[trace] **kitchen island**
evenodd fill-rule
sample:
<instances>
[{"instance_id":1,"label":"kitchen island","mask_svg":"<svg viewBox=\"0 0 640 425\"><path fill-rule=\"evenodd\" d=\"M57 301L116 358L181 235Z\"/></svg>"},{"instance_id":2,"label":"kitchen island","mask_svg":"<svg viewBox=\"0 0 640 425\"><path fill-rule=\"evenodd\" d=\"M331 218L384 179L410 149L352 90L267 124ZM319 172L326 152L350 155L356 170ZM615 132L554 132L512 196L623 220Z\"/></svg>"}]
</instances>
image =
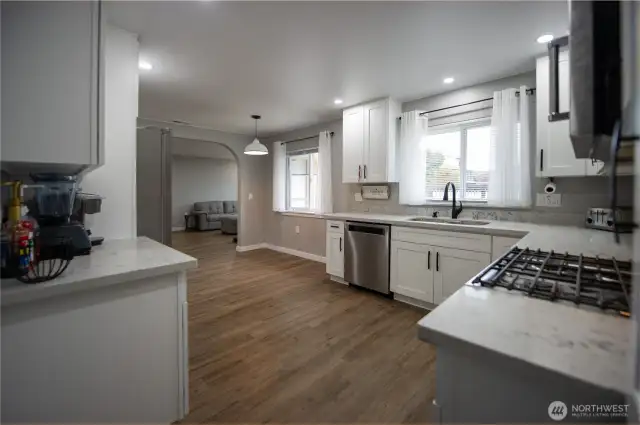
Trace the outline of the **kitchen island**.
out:
<instances>
[{"instance_id":1,"label":"kitchen island","mask_svg":"<svg viewBox=\"0 0 640 425\"><path fill-rule=\"evenodd\" d=\"M563 402L567 422L623 422L627 420L625 395L630 393L632 376L629 355L631 347L632 322L627 318L594 308L561 301L553 302L528 296L521 292L471 285L473 280L457 291L418 323L418 338L437 346L437 397L433 402L438 421L445 422L552 422L550 411L553 402ZM611 258L621 261L630 261L632 251L630 235L623 236L621 244L615 244L610 233L578 228L552 229L547 225L531 230L517 245L521 247ZM593 411L595 405L617 406L607 413Z\"/></svg>"},{"instance_id":2,"label":"kitchen island","mask_svg":"<svg viewBox=\"0 0 640 425\"><path fill-rule=\"evenodd\" d=\"M102 246L95 247L90 255L75 258L61 276L49 282L29 285L13 280L3 280L1 286L2 330L2 420L8 422L156 422L170 423L183 417L188 410L188 384L186 271L197 266L197 260L147 238L143 237L129 240L106 240Z\"/></svg>"}]
</instances>

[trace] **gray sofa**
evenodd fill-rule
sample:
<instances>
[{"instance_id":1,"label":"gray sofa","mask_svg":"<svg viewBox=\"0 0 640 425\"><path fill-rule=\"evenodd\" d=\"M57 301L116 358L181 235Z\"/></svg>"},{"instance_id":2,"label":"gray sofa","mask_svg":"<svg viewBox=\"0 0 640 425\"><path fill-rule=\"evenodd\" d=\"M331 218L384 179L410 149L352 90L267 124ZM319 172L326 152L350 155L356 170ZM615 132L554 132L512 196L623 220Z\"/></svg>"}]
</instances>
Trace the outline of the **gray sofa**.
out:
<instances>
[{"instance_id":1,"label":"gray sofa","mask_svg":"<svg viewBox=\"0 0 640 425\"><path fill-rule=\"evenodd\" d=\"M220 229L225 230L229 229L229 226L225 226L227 229L222 229L222 219L225 218L227 222L237 222L237 201L207 201L203 202L195 202L193 208L189 215L188 226L190 229L205 230L216 230Z\"/></svg>"}]
</instances>

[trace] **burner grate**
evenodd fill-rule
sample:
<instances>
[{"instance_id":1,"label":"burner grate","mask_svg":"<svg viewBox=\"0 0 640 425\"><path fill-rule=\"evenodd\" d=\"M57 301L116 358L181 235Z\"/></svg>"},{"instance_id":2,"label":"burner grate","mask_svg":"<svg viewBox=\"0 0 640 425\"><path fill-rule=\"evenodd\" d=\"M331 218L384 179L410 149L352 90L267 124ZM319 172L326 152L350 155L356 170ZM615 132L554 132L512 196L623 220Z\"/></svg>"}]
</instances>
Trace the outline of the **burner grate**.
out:
<instances>
[{"instance_id":1,"label":"burner grate","mask_svg":"<svg viewBox=\"0 0 640 425\"><path fill-rule=\"evenodd\" d=\"M632 274L630 262L618 261L614 258L608 259L555 253L514 247L475 278L473 283L488 287L499 287L524 292L533 297L550 300L562 300L594 306L604 310L610 310L625 316L629 316L631 303L630 299Z\"/></svg>"}]
</instances>

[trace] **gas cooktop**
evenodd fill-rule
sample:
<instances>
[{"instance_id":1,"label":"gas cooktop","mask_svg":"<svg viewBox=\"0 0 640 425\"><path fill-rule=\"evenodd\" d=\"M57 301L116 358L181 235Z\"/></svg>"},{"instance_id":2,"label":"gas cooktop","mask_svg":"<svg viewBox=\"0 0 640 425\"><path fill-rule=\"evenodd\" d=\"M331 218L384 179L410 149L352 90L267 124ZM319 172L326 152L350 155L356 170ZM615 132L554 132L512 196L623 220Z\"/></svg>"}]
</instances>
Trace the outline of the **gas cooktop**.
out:
<instances>
[{"instance_id":1,"label":"gas cooktop","mask_svg":"<svg viewBox=\"0 0 640 425\"><path fill-rule=\"evenodd\" d=\"M472 283L486 287L500 287L515 291L523 292L531 296L551 301L560 300L571 302L577 305L586 305L596 307L602 310L627 317L630 315L632 270L630 262L619 261L614 258L607 259L566 254L514 247L475 278Z\"/></svg>"}]
</instances>

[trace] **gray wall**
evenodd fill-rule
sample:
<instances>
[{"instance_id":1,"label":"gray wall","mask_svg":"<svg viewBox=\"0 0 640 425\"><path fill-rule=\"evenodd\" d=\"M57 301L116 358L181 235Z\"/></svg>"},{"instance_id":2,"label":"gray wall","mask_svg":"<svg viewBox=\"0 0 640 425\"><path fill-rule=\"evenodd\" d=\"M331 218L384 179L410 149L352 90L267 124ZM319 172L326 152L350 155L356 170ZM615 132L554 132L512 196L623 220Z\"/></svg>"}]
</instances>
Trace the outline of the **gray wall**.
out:
<instances>
[{"instance_id":1,"label":"gray wall","mask_svg":"<svg viewBox=\"0 0 640 425\"><path fill-rule=\"evenodd\" d=\"M608 179L604 177L591 176L587 177L555 178L558 192L562 194L562 207L556 208L534 207L527 209L467 208L463 211L462 216L500 220L509 220L581 226L583 222L586 209L593 206L604 207L608 206ZM375 212L379 213L429 215L435 210L448 215L451 209L443 206L406 206L398 204L398 184L390 184L391 198L386 201L370 200L356 203L354 196L359 191L361 186L357 184L342 184L342 122L341 120L298 130L274 137L269 140L287 140L311 135L323 130L330 130L336 132L333 141L332 167L334 212ZM271 163L267 165L268 180L266 184L267 202L265 208L267 229L265 236L267 242L324 256L325 237L324 232L324 223L320 219L285 216L272 212L271 203ZM402 111L438 109L492 97L494 91L525 85L535 88L535 72L530 72L438 95L402 103ZM533 165L535 158L535 125L532 125L532 153L531 157L532 187L532 194L535 204L535 193L541 193L547 180L536 178ZM633 192L632 177L621 177L619 185L621 204L631 205ZM302 234L311 235L318 235L315 242L300 242ZM535 123L535 104L531 104L532 122ZM295 226L300 226L300 235L294 232ZM535 102L534 95L531 102Z\"/></svg>"},{"instance_id":2,"label":"gray wall","mask_svg":"<svg viewBox=\"0 0 640 425\"><path fill-rule=\"evenodd\" d=\"M582 225L586 209L590 207L606 207L608 203L608 178L599 176L579 177L556 178L557 192L562 194L562 206L557 208L541 207L534 206L528 209L465 208L462 216L568 225ZM530 72L434 96L407 102L402 105L402 111L439 109L492 97L494 91L524 85L535 88L535 72ZM444 214L450 214L450 208L440 207L409 207L398 204L398 184L391 184L391 199L387 201L370 200L361 202L355 202L354 194L360 190L360 185L343 185L348 187L347 202L347 211L372 212L404 214L431 214L435 209ZM535 177L536 140L535 115L535 105L536 97L532 95L531 116L531 153L532 197L535 205L536 193L542 193L548 179ZM619 186L621 204L632 205L632 178L621 176Z\"/></svg>"},{"instance_id":3,"label":"gray wall","mask_svg":"<svg viewBox=\"0 0 640 425\"><path fill-rule=\"evenodd\" d=\"M271 244L323 256L325 256L325 220L311 217L293 216L283 215L272 211L272 173L273 157L269 156L270 160L267 166L267 177L265 182L267 198L265 205L265 241ZM268 146L271 150L271 144L276 141L286 141L316 135L325 130L334 132L331 143L332 149L332 166L333 202L335 211L346 211L348 192L342 183L342 119L328 123L290 132L268 139ZM300 232L296 233L296 225Z\"/></svg>"},{"instance_id":4,"label":"gray wall","mask_svg":"<svg viewBox=\"0 0 640 425\"><path fill-rule=\"evenodd\" d=\"M265 193L265 179L271 179L267 166L270 166L271 156L262 157L243 155L244 147L253 140L253 136L233 134L204 128L178 125L173 123L143 119L138 119L138 125L152 125L171 128L175 137L185 139L207 142L219 143L229 148L236 159L238 165L239 181L239 197L238 201L240 210L238 236L238 246L244 246L258 244L264 242L264 222L265 218L264 209L267 197L271 201L271 193Z\"/></svg>"},{"instance_id":5,"label":"gray wall","mask_svg":"<svg viewBox=\"0 0 640 425\"><path fill-rule=\"evenodd\" d=\"M194 202L215 200L222 201L229 200L236 201L238 190L238 171L235 159L206 158L174 155L172 159L172 227L184 227L184 214L192 210Z\"/></svg>"}]
</instances>

